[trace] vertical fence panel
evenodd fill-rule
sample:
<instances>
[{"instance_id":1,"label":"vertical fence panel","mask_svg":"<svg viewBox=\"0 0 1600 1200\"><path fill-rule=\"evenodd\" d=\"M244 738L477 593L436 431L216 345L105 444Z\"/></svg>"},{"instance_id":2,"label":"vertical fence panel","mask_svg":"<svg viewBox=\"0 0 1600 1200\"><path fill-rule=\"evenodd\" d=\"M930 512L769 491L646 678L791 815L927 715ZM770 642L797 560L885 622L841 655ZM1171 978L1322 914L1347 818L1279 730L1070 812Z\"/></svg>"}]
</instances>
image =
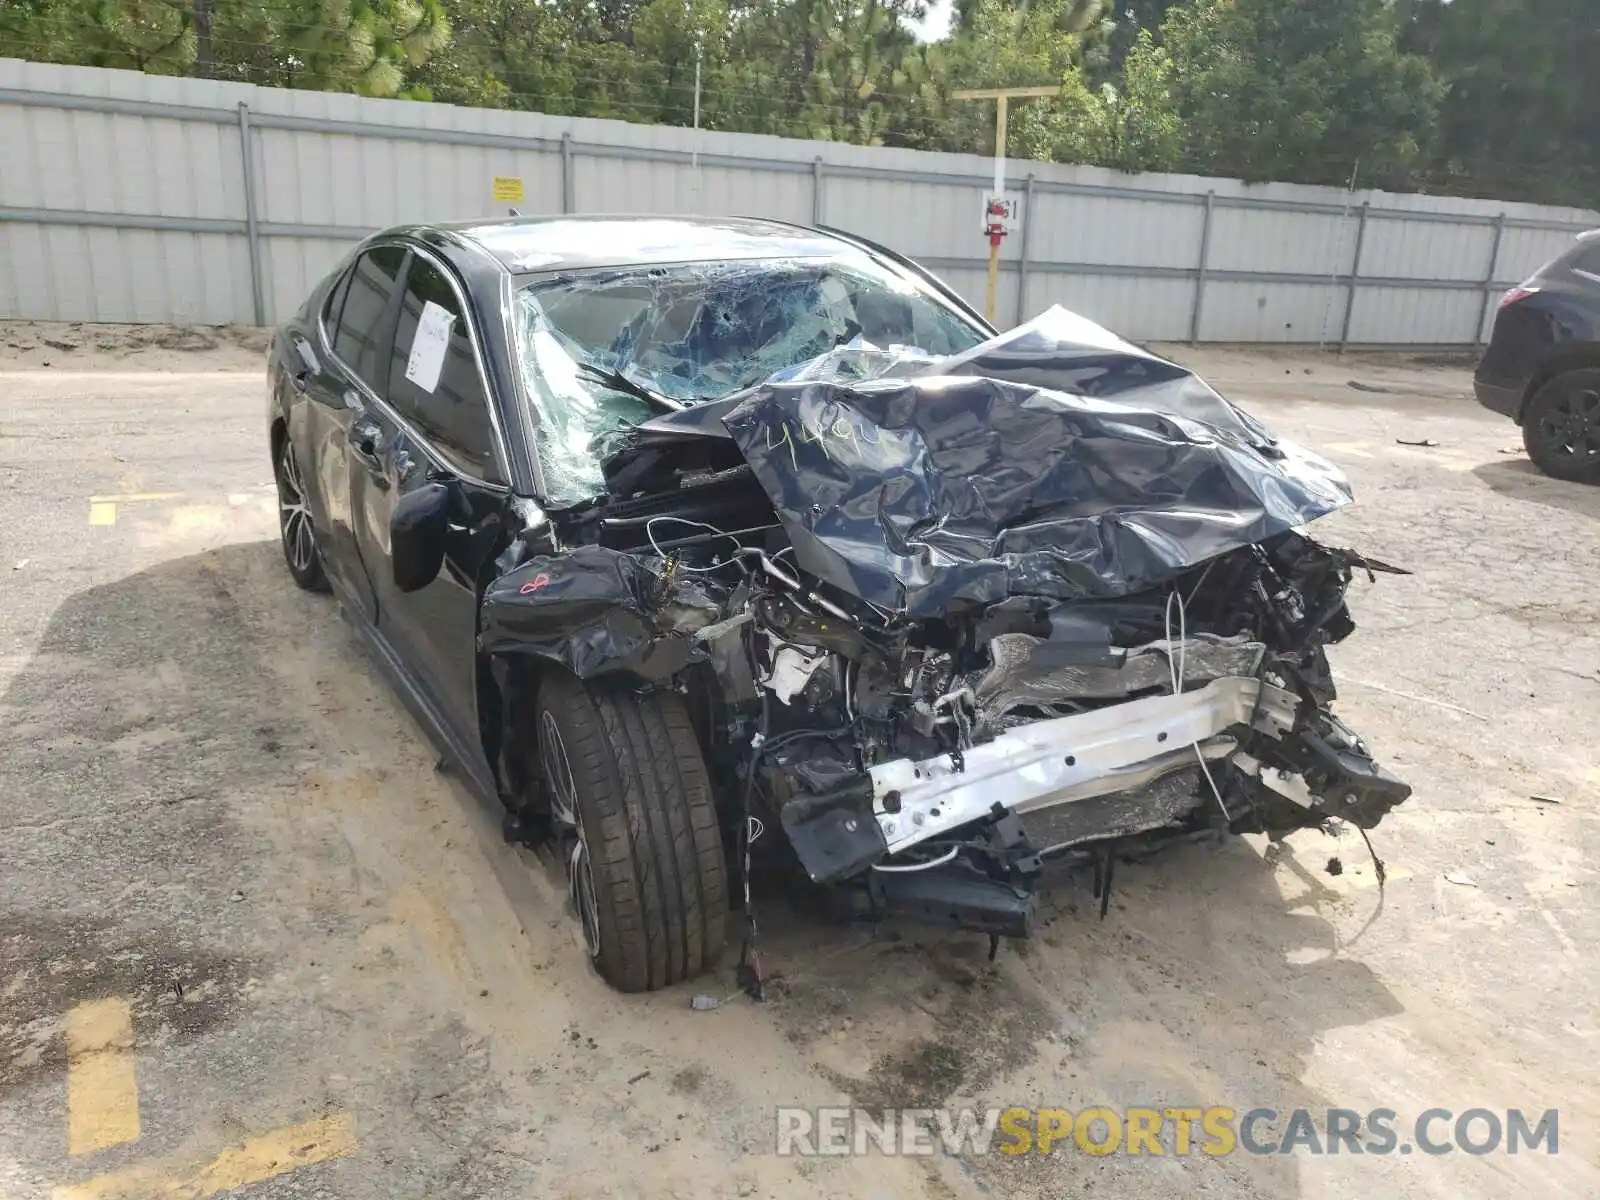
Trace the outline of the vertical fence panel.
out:
<instances>
[{"instance_id":1,"label":"vertical fence panel","mask_svg":"<svg viewBox=\"0 0 1600 1200\"><path fill-rule=\"evenodd\" d=\"M244 200L249 266L254 320L258 326L266 323L266 306L264 300L255 179L254 148L252 142L248 105L241 101L237 107L244 190Z\"/></svg>"},{"instance_id":2,"label":"vertical fence panel","mask_svg":"<svg viewBox=\"0 0 1600 1200\"><path fill-rule=\"evenodd\" d=\"M562 213L571 213L576 211L572 134L564 132L561 137L561 179Z\"/></svg>"},{"instance_id":3,"label":"vertical fence panel","mask_svg":"<svg viewBox=\"0 0 1600 1200\"><path fill-rule=\"evenodd\" d=\"M1022 225L1017 265L1017 276L1015 314L1019 321L1026 317L1026 302L1030 264L1036 175L1030 171L1026 178L1022 206Z\"/></svg>"},{"instance_id":4,"label":"vertical fence panel","mask_svg":"<svg viewBox=\"0 0 1600 1200\"><path fill-rule=\"evenodd\" d=\"M1362 260L1370 217L1370 202L1365 202L1361 207L1354 248L1350 263L1344 312L1339 345L1342 352L1349 344Z\"/></svg>"},{"instance_id":5,"label":"vertical fence panel","mask_svg":"<svg viewBox=\"0 0 1600 1200\"><path fill-rule=\"evenodd\" d=\"M1214 190L1206 192L1204 214L1199 247L1196 277L1189 332L1189 343L1194 344L1199 342L1210 249L1210 245L1216 195Z\"/></svg>"},{"instance_id":6,"label":"vertical fence panel","mask_svg":"<svg viewBox=\"0 0 1600 1200\"><path fill-rule=\"evenodd\" d=\"M1504 240L1506 223L1506 213L1500 212L1495 219L1488 258L1483 277L1483 295L1477 326L1474 332L1474 346L1482 346L1491 308L1498 264Z\"/></svg>"}]
</instances>

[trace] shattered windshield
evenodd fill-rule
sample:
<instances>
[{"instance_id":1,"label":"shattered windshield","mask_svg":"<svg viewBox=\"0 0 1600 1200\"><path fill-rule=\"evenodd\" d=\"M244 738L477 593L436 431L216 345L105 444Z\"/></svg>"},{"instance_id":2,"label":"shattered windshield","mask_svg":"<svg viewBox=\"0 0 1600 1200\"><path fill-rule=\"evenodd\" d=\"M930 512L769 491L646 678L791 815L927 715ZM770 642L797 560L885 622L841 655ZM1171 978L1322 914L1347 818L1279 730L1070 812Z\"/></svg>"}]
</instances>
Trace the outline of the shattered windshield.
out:
<instances>
[{"instance_id":1,"label":"shattered windshield","mask_svg":"<svg viewBox=\"0 0 1600 1200\"><path fill-rule=\"evenodd\" d=\"M517 292L515 320L521 370L539 425L538 448L548 504L575 504L603 490L600 460L608 443L624 430L671 407L710 401L776 377L866 378L881 374L899 362L935 359L969 350L987 335L929 289L863 255L846 258L743 261L618 269L532 282Z\"/></svg>"}]
</instances>

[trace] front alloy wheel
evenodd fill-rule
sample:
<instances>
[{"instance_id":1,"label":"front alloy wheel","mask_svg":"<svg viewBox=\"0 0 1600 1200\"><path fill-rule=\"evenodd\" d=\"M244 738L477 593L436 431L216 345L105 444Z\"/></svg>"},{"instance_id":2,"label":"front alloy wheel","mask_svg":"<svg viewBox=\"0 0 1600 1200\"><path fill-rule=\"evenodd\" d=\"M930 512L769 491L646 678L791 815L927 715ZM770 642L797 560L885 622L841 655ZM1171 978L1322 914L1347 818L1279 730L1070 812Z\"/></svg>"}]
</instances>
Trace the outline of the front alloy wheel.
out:
<instances>
[{"instance_id":1,"label":"front alloy wheel","mask_svg":"<svg viewBox=\"0 0 1600 1200\"><path fill-rule=\"evenodd\" d=\"M278 451L275 467L280 521L280 537L287 567L296 584L304 590L326 592L329 588L305 495L305 490L291 440L285 434Z\"/></svg>"},{"instance_id":2,"label":"front alloy wheel","mask_svg":"<svg viewBox=\"0 0 1600 1200\"><path fill-rule=\"evenodd\" d=\"M590 858L578 806L571 768L558 726L551 712L542 711L539 733L539 750L543 779L550 800L551 816L559 838L571 843L565 857L571 902L581 924L590 958L598 958L600 951L599 919Z\"/></svg>"}]
</instances>

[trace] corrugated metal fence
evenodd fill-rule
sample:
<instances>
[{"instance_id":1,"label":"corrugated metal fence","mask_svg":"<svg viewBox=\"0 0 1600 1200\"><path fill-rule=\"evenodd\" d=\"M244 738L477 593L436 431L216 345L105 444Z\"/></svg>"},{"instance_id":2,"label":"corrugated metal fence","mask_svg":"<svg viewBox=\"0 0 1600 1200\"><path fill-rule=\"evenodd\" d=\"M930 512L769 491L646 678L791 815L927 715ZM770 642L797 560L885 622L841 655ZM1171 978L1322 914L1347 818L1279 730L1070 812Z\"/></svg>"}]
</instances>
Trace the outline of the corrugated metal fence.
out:
<instances>
[{"instance_id":1,"label":"corrugated metal fence","mask_svg":"<svg viewBox=\"0 0 1600 1200\"><path fill-rule=\"evenodd\" d=\"M0 59L0 318L177 323L273 323L288 313L353 240L393 223L506 214L511 202L493 199L493 179L520 180L522 212L737 213L840 226L920 259L981 305L987 248L979 229L992 164L981 158L364 98ZM998 317L1003 324L1059 301L1135 339L1398 345L1470 345L1484 337L1498 295L1600 220L1579 210L1167 175L1123 175L1096 168L1012 162L1011 187L1023 197L1022 228L1005 243Z\"/></svg>"}]
</instances>

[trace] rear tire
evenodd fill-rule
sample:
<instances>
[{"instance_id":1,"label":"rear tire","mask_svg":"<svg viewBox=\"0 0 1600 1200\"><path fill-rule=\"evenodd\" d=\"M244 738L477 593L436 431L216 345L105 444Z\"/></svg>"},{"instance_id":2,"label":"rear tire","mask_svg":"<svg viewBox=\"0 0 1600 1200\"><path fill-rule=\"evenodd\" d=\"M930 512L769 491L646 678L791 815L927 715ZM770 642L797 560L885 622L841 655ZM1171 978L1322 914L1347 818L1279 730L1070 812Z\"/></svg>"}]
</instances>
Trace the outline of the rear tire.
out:
<instances>
[{"instance_id":1,"label":"rear tire","mask_svg":"<svg viewBox=\"0 0 1600 1200\"><path fill-rule=\"evenodd\" d=\"M1530 458L1541 471L1552 478L1579 483L1600 484L1600 369L1582 369L1564 373L1545 384L1529 402L1522 419L1524 443Z\"/></svg>"},{"instance_id":2,"label":"rear tire","mask_svg":"<svg viewBox=\"0 0 1600 1200\"><path fill-rule=\"evenodd\" d=\"M683 697L662 690L642 695L590 686L569 675L554 674L541 681L536 709L539 761L554 823L565 835L564 850L574 902L596 967L609 984L626 993L654 990L692 979L715 964L724 943L728 901L724 852L709 778Z\"/></svg>"}]
</instances>

